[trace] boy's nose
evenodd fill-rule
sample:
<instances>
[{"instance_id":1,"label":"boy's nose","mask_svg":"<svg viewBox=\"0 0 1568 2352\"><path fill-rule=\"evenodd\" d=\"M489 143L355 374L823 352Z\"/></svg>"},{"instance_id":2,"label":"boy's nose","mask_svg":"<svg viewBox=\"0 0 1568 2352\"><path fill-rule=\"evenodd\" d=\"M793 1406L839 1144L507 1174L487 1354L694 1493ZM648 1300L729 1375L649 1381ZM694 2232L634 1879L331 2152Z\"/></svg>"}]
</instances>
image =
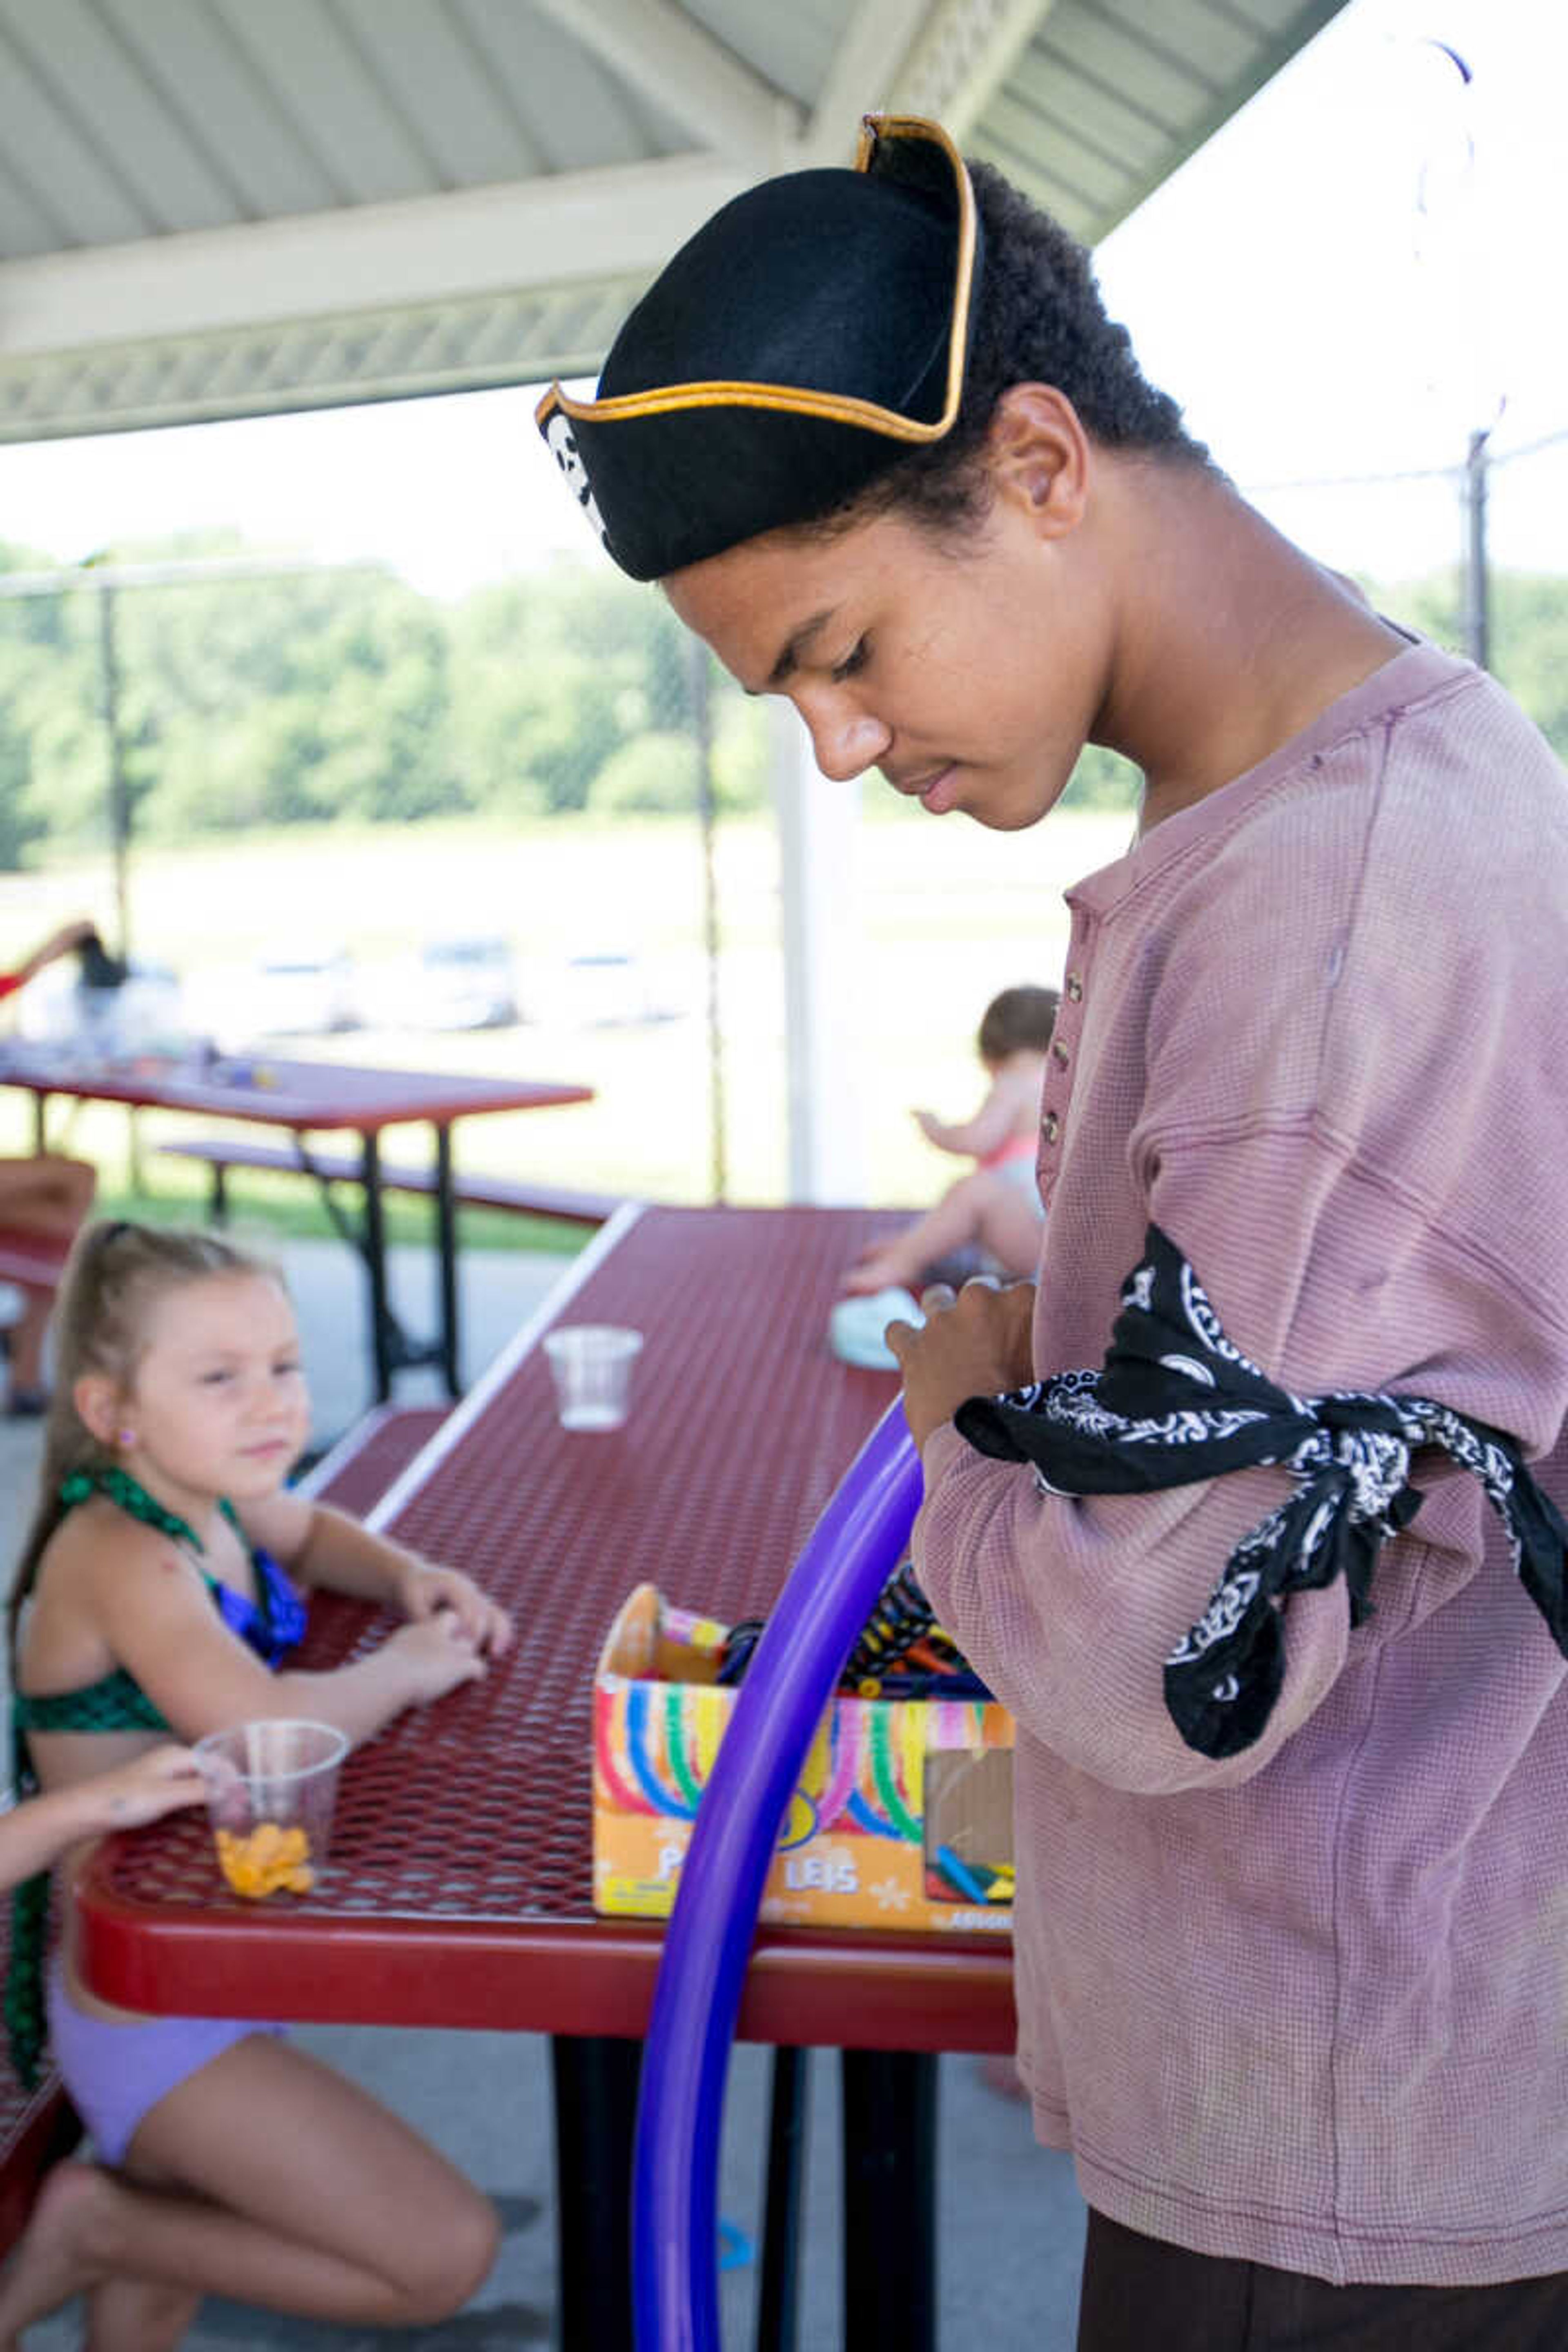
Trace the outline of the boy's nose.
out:
<instances>
[{"instance_id":1,"label":"boy's nose","mask_svg":"<svg viewBox=\"0 0 1568 2352\"><path fill-rule=\"evenodd\" d=\"M797 699L797 706L812 737L815 758L821 772L834 781L848 782L877 764L890 747L891 732L885 723L867 713L812 699Z\"/></svg>"}]
</instances>

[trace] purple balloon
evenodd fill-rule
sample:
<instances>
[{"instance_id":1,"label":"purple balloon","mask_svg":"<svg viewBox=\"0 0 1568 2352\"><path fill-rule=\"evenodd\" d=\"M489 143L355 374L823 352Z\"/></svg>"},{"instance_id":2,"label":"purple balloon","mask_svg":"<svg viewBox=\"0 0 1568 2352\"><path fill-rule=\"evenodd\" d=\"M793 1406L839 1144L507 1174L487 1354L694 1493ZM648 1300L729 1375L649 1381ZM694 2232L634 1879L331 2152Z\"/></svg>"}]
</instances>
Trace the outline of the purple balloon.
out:
<instances>
[{"instance_id":1,"label":"purple balloon","mask_svg":"<svg viewBox=\"0 0 1568 2352\"><path fill-rule=\"evenodd\" d=\"M845 1661L886 1582L901 1559L921 1495L921 1467L899 1401L889 1407L857 1455L816 1526L756 1645L698 1811L665 1942L642 2065L633 2179L633 2286L637 2352L719 2352L717 2172L725 2081L735 2021L764 1882L782 1821Z\"/></svg>"}]
</instances>

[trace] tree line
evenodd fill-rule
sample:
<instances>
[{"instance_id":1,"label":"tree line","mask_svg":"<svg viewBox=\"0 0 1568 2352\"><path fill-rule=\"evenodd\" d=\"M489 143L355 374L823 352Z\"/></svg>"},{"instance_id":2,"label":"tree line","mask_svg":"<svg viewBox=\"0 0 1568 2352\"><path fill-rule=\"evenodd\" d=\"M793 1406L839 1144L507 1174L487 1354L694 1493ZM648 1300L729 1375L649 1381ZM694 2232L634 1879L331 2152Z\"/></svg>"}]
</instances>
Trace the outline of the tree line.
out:
<instances>
[{"instance_id":1,"label":"tree line","mask_svg":"<svg viewBox=\"0 0 1568 2352\"><path fill-rule=\"evenodd\" d=\"M552 817L583 812L691 810L699 793L694 665L688 638L658 593L594 570L565 565L442 602L389 572L342 569L113 590L114 714L123 786L138 836L165 842L342 818L388 825L472 812ZM0 867L17 868L39 853L102 840L109 769L100 594L84 589L0 601ZM1495 666L1562 754L1568 757L1568 578L1503 572L1493 581ZM767 796L768 749L764 713L710 664L708 723L713 796L721 808L759 807ZM1443 642L1458 642L1458 583L1438 577L1374 600ZM1089 804L1131 803L1136 777L1113 753L1088 751L1072 793ZM236 537L206 535L119 556L128 562L242 553ZM0 541L0 573L47 570L49 558Z\"/></svg>"}]
</instances>

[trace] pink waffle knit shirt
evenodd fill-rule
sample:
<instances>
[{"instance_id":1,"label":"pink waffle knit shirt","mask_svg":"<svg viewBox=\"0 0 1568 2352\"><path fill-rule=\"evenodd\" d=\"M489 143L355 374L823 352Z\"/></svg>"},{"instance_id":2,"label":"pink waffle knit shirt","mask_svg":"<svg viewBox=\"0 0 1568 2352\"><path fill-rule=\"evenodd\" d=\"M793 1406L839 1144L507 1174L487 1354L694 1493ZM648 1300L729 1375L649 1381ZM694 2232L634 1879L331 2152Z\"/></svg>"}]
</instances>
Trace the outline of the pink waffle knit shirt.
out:
<instances>
[{"instance_id":1,"label":"pink waffle knit shirt","mask_svg":"<svg viewBox=\"0 0 1568 2352\"><path fill-rule=\"evenodd\" d=\"M981 1457L947 1424L928 1439L913 1559L938 1612L1017 1719L1016 1956L1021 2064L1041 2139L1071 2148L1089 2203L1147 2235L1342 2282L1484 2284L1568 2268L1568 1707L1564 1662L1522 1588L1478 1483L1423 1454L1421 1513L1379 1556L1370 1618L1352 1633L1342 1582L1286 1603L1287 1679L1261 1739L1222 1763L1186 1748L1163 1706L1162 1662L1203 1611L1233 1543L1289 1491L1284 1472L1261 1467L1143 1496L1075 1499L1043 1492L1029 1469ZM1258 767L1166 821L1068 895L1073 923L1038 1162L1048 1213L1033 1336L1038 1374L1098 1364L1151 1221L1190 1259L1231 1339L1292 1392L1383 1388L1431 1397L1516 1435L1560 1505L1568 1489L1568 780L1540 736L1490 678L1430 646L1415 642Z\"/></svg>"}]
</instances>

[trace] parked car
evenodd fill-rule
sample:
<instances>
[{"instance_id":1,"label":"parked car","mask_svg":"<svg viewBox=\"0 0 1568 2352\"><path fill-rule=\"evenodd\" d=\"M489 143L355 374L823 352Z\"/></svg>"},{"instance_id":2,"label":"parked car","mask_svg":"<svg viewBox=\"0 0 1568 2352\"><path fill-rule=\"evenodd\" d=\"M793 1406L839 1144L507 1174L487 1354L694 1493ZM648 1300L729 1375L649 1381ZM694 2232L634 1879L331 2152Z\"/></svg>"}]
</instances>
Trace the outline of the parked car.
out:
<instances>
[{"instance_id":1,"label":"parked car","mask_svg":"<svg viewBox=\"0 0 1568 2352\"><path fill-rule=\"evenodd\" d=\"M331 1034L360 1025L354 966L347 951L336 947L306 947L282 950L262 961L247 978L242 998L242 1025L252 1035Z\"/></svg>"},{"instance_id":2,"label":"parked car","mask_svg":"<svg viewBox=\"0 0 1568 2352\"><path fill-rule=\"evenodd\" d=\"M563 983L563 1006L568 1019L578 1026L604 1026L638 1024L658 1018L646 971L638 958L631 952L609 950L575 953L565 963Z\"/></svg>"},{"instance_id":3,"label":"parked car","mask_svg":"<svg viewBox=\"0 0 1568 2352\"><path fill-rule=\"evenodd\" d=\"M437 1030L468 1029L510 1024L519 1018L516 968L510 942L500 937L440 938L427 942L421 950L413 988L412 1019L420 1026Z\"/></svg>"}]
</instances>

